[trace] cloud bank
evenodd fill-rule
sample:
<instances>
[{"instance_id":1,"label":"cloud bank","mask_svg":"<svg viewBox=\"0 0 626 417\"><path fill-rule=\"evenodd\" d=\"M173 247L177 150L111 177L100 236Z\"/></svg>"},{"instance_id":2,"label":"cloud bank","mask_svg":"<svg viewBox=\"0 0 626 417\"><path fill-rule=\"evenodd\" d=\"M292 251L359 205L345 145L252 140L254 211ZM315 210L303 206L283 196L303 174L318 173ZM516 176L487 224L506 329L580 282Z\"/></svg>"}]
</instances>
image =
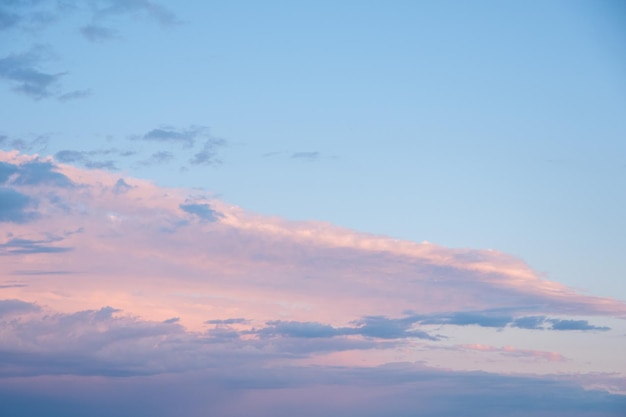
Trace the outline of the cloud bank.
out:
<instances>
[{"instance_id":1,"label":"cloud bank","mask_svg":"<svg viewBox=\"0 0 626 417\"><path fill-rule=\"evenodd\" d=\"M420 398L424 415L467 415L467 406L478 415L496 416L511 410L511 402L520 401L519 415L549 415L556 407L572 415L615 415L624 409L624 396L626 388L618 382L626 373L619 361L626 305L623 301L581 294L558 283L543 279L520 259L492 250L460 249L403 241L352 231L321 222L296 222L256 215L196 191L169 189L100 169L78 168L58 161L83 163L88 154L67 152L56 155L56 160L12 152L0 152L0 253L3 265L0 275L0 393L7 401L1 407L35 411L37 407L54 408L44 395L56 381L82 386L87 399L99 387L115 391L113 380L123 379L130 392L160 392L176 380L181 389L172 391L172 404L210 381L216 397L229 400L209 407L217 415L241 415L254 408L258 415L293 415L298 404L312 404L303 415L380 415L385 410L399 416ZM589 357L570 350L572 343L595 343L601 347ZM73 412L87 406L75 395L56 397ZM593 381L587 363L604 357L606 367L596 367ZM506 387L484 404L487 387ZM338 392L326 406L315 406L317 399ZM490 362L519 375L513 376L488 368ZM168 415L166 401L155 415ZM457 406L443 399L447 394L457 398ZM190 407L208 406L195 400ZM99 415L90 405L88 415ZM119 415L132 412L122 406ZM585 392L581 387L604 390ZM550 391L550 401L540 396Z\"/></svg>"}]
</instances>

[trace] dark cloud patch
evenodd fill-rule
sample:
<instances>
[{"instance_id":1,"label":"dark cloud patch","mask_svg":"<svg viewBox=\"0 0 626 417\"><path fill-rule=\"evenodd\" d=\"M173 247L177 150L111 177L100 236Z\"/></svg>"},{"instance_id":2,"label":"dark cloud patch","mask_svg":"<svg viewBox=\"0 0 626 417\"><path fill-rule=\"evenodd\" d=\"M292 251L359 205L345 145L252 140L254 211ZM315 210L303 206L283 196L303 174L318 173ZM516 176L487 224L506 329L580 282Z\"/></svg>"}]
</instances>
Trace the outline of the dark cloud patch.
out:
<instances>
[{"instance_id":1,"label":"dark cloud patch","mask_svg":"<svg viewBox=\"0 0 626 417\"><path fill-rule=\"evenodd\" d=\"M85 157L84 152L77 151L73 150L63 150L56 153L55 157L58 161L63 163L82 162Z\"/></svg>"},{"instance_id":2,"label":"dark cloud patch","mask_svg":"<svg viewBox=\"0 0 626 417\"><path fill-rule=\"evenodd\" d=\"M59 81L65 72L55 73L45 72L40 69L40 65L44 58L45 47L36 47L27 52L18 54L12 54L0 59L0 79L4 79L13 85L13 90L31 97L35 99L40 99L48 97L56 93L53 89L58 86Z\"/></svg>"},{"instance_id":3,"label":"dark cloud patch","mask_svg":"<svg viewBox=\"0 0 626 417\"><path fill-rule=\"evenodd\" d=\"M310 161L314 161L320 158L320 153L318 152L296 152L291 155L292 160L293 159L298 159Z\"/></svg>"},{"instance_id":4,"label":"dark cloud patch","mask_svg":"<svg viewBox=\"0 0 626 417\"><path fill-rule=\"evenodd\" d=\"M221 162L217 157L217 148L224 146L226 142L222 139L214 138L209 138L204 142L202 150L194 154L192 159L190 161L191 164L196 165L212 165L217 164Z\"/></svg>"},{"instance_id":5,"label":"dark cloud patch","mask_svg":"<svg viewBox=\"0 0 626 417\"><path fill-rule=\"evenodd\" d=\"M411 329L418 321L416 317L411 317L396 319L391 319L381 316L368 316L357 322L360 326L356 329L355 333L360 334L364 336L385 339L418 338L438 341L439 337L432 336L425 332L420 330Z\"/></svg>"},{"instance_id":6,"label":"dark cloud patch","mask_svg":"<svg viewBox=\"0 0 626 417\"><path fill-rule=\"evenodd\" d=\"M179 205L180 209L188 213L193 214L197 216L202 220L211 222L216 221L221 217L221 214L212 209L209 204L200 204L190 203L188 204L183 204Z\"/></svg>"},{"instance_id":7,"label":"dark cloud patch","mask_svg":"<svg viewBox=\"0 0 626 417\"><path fill-rule=\"evenodd\" d=\"M546 321L550 323L552 330L566 331L575 330L587 331L592 330L606 331L611 329L609 327L605 327L592 325L586 320L557 319L547 319Z\"/></svg>"},{"instance_id":8,"label":"dark cloud patch","mask_svg":"<svg viewBox=\"0 0 626 417\"><path fill-rule=\"evenodd\" d=\"M428 338L428 334L418 335L412 335L407 329L416 324L423 325L433 325L476 326L499 329L509 327L532 330L609 330L609 327L596 326L589 324L587 320L568 320L554 319L543 316L529 316L515 317L498 310L477 311L455 312L424 315L411 313L404 318L392 319L380 316L367 317L354 323L361 325L359 334L382 338L389 338L412 337Z\"/></svg>"},{"instance_id":9,"label":"dark cloud patch","mask_svg":"<svg viewBox=\"0 0 626 417\"><path fill-rule=\"evenodd\" d=\"M175 317L173 318L167 319L162 322L162 323L167 324L172 324L176 323L180 321L180 319L179 317Z\"/></svg>"},{"instance_id":10,"label":"dark cloud patch","mask_svg":"<svg viewBox=\"0 0 626 417\"><path fill-rule=\"evenodd\" d=\"M23 223L34 219L38 216L35 212L26 210L31 205L32 201L31 197L16 191L10 188L0 188L0 222L4 222Z\"/></svg>"},{"instance_id":11,"label":"dark cloud patch","mask_svg":"<svg viewBox=\"0 0 626 417\"><path fill-rule=\"evenodd\" d=\"M385 339L398 339L415 338L431 340L438 340L439 338L420 330L412 329L416 320L410 318L398 319L391 319L381 316L369 316L353 323L355 327L334 327L326 324L313 322L279 321L271 321L266 323L268 326L256 332L263 337L273 337L277 336L301 338L330 338L338 336L360 335L368 338Z\"/></svg>"},{"instance_id":12,"label":"dark cloud patch","mask_svg":"<svg viewBox=\"0 0 626 417\"><path fill-rule=\"evenodd\" d=\"M0 244L0 255L13 255L36 254L43 254L47 253L51 254L68 252L74 249L70 247L54 246L50 244L63 240L60 238L51 238L44 240L35 240L16 238L11 238L6 242Z\"/></svg>"},{"instance_id":13,"label":"dark cloud patch","mask_svg":"<svg viewBox=\"0 0 626 417\"><path fill-rule=\"evenodd\" d=\"M0 300L0 317L10 314L20 314L39 311L41 309L35 304L26 302L16 299L7 299L3 300Z\"/></svg>"},{"instance_id":14,"label":"dark cloud patch","mask_svg":"<svg viewBox=\"0 0 626 417\"><path fill-rule=\"evenodd\" d=\"M132 186L131 186L123 180L125 179L120 178L115 184L113 188L114 195L115 194L121 194L125 193L131 189L132 189Z\"/></svg>"},{"instance_id":15,"label":"dark cloud patch","mask_svg":"<svg viewBox=\"0 0 626 417\"><path fill-rule=\"evenodd\" d=\"M178 129L171 127L162 127L160 128L153 129L141 136L132 136L131 139L136 140L142 140L155 142L159 142L180 144L186 147L192 147L195 143L196 139L205 133L206 128L202 127L191 127L187 129Z\"/></svg>"},{"instance_id":16,"label":"dark cloud patch","mask_svg":"<svg viewBox=\"0 0 626 417\"><path fill-rule=\"evenodd\" d=\"M546 318L542 316L529 316L525 317L521 317L514 320L510 323L510 326L525 329L542 329L545 322Z\"/></svg>"},{"instance_id":17,"label":"dark cloud patch","mask_svg":"<svg viewBox=\"0 0 626 417\"><path fill-rule=\"evenodd\" d=\"M19 166L19 174L12 183L16 185L48 185L66 188L72 188L74 185L70 179L64 175L56 171L56 167L51 162L35 160L24 163Z\"/></svg>"},{"instance_id":18,"label":"dark cloud patch","mask_svg":"<svg viewBox=\"0 0 626 417\"><path fill-rule=\"evenodd\" d=\"M8 180L11 176L12 175L18 172L18 166L13 164L1 161L0 162L0 184L3 184L8 181Z\"/></svg>"},{"instance_id":19,"label":"dark cloud patch","mask_svg":"<svg viewBox=\"0 0 626 417\"><path fill-rule=\"evenodd\" d=\"M115 38L119 36L117 31L111 28L106 27L94 24L90 24L84 26L80 28L80 33L88 40L92 42L98 42Z\"/></svg>"}]
</instances>

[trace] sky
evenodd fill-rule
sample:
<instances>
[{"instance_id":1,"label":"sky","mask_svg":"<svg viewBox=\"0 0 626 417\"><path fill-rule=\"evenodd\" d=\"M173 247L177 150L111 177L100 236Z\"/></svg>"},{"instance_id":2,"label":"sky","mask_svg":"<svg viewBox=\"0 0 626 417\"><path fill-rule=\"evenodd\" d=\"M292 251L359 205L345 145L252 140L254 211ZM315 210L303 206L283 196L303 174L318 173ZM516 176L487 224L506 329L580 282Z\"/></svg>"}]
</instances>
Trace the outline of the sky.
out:
<instances>
[{"instance_id":1,"label":"sky","mask_svg":"<svg viewBox=\"0 0 626 417\"><path fill-rule=\"evenodd\" d=\"M626 416L626 216L626 7L621 1L477 2L445 1L298 1L0 0L0 413L4 416L272 416L422 417L469 416Z\"/></svg>"}]
</instances>

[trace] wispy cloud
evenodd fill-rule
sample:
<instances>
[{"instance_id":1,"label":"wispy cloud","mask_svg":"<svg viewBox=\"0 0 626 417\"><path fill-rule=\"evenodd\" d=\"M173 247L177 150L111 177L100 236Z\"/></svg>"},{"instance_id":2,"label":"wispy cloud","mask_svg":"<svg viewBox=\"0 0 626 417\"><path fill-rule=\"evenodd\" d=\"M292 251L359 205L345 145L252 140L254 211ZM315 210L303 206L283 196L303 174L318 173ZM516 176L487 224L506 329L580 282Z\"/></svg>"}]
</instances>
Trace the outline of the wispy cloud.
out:
<instances>
[{"instance_id":1,"label":"wispy cloud","mask_svg":"<svg viewBox=\"0 0 626 417\"><path fill-rule=\"evenodd\" d=\"M62 253L73 250L71 247L66 247L54 245L51 244L63 240L60 238L51 238L43 240L36 240L17 238L11 238L0 244L0 255L21 255L44 254Z\"/></svg>"},{"instance_id":2,"label":"wispy cloud","mask_svg":"<svg viewBox=\"0 0 626 417\"><path fill-rule=\"evenodd\" d=\"M293 159L300 159L310 161L314 161L320 158L321 154L318 152L296 152L291 155L292 160Z\"/></svg>"},{"instance_id":3,"label":"wispy cloud","mask_svg":"<svg viewBox=\"0 0 626 417\"><path fill-rule=\"evenodd\" d=\"M88 89L85 89L81 90L77 90L61 94L57 98L59 101L64 102L80 99L83 99L89 97L93 94L92 90Z\"/></svg>"},{"instance_id":4,"label":"wispy cloud","mask_svg":"<svg viewBox=\"0 0 626 417\"><path fill-rule=\"evenodd\" d=\"M56 72L58 73L45 72L40 69L40 65L44 60L48 50L44 47L38 46L26 52L20 53L14 53L0 59L0 78L5 80L13 85L13 90L36 99L42 99L56 94L58 89L58 85L61 78L66 72Z\"/></svg>"},{"instance_id":5,"label":"wispy cloud","mask_svg":"<svg viewBox=\"0 0 626 417\"><path fill-rule=\"evenodd\" d=\"M226 140L212 136L209 129L204 126L190 126L186 128L178 128L170 126L161 126L140 135L132 135L128 138L134 141L141 141L154 143L164 145L173 145L182 147L182 153L186 154L189 164L203 166L219 164L221 161L218 157L218 150L227 144ZM165 163L175 159L176 155L172 151L160 150L153 153L151 157L140 162L141 165L151 165Z\"/></svg>"},{"instance_id":6,"label":"wispy cloud","mask_svg":"<svg viewBox=\"0 0 626 417\"><path fill-rule=\"evenodd\" d=\"M496 352L504 355L518 357L527 357L533 359L543 360L553 362L562 362L567 361L565 357L557 352L523 349L516 348L512 346L505 346L500 348L492 346L479 344L461 345L461 349L480 352Z\"/></svg>"},{"instance_id":7,"label":"wispy cloud","mask_svg":"<svg viewBox=\"0 0 626 417\"><path fill-rule=\"evenodd\" d=\"M37 0L33 1L5 1L0 4L0 32L19 31L44 40L43 31L60 21L67 21L69 16L83 22L76 30L89 42L99 42L119 38L121 31L111 26L113 21L120 17L131 18L138 16L143 16L164 26L171 26L181 23L175 14L164 6L156 2L145 0L92 0L88 1L70 0L57 1L53 0ZM12 90L37 100L54 97L62 102L85 98L93 93L90 89L63 91L61 81L68 71L51 71L43 65L54 49L54 45L44 46L35 44L32 48L24 52L14 51L0 59L0 77L12 86Z\"/></svg>"},{"instance_id":8,"label":"wispy cloud","mask_svg":"<svg viewBox=\"0 0 626 417\"><path fill-rule=\"evenodd\" d=\"M113 39L119 36L118 32L114 29L94 24L90 24L84 26L80 28L80 31L83 36L90 41L95 42L100 42L100 41Z\"/></svg>"},{"instance_id":9,"label":"wispy cloud","mask_svg":"<svg viewBox=\"0 0 626 417\"><path fill-rule=\"evenodd\" d=\"M134 155L134 151L123 150L112 148L106 149L99 149L87 151L71 150L66 149L56 152L54 156L57 161L64 163L79 164L87 168L96 169L104 169L112 171L117 170L117 160L111 159L98 159L102 157L121 157L125 158Z\"/></svg>"}]
</instances>

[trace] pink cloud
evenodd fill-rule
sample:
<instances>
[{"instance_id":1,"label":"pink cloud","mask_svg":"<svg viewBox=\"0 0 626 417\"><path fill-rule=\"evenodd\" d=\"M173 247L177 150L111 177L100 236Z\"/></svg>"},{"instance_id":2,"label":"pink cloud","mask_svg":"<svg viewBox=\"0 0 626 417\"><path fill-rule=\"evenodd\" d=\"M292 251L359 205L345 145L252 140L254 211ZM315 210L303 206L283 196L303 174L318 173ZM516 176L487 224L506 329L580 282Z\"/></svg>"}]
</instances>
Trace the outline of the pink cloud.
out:
<instances>
[{"instance_id":1,"label":"pink cloud","mask_svg":"<svg viewBox=\"0 0 626 417\"><path fill-rule=\"evenodd\" d=\"M434 345L452 335L451 326L477 326L502 330L517 317L531 315L545 321L546 315L626 317L626 304L617 300L580 294L560 284L542 279L526 264L515 257L492 250L452 249L426 243L407 242L358 232L320 222L295 222L251 213L195 191L163 188L151 183L106 172L79 168L13 152L4 152L0 158L16 168L3 185L27 197L34 216L0 223L0 299L13 299L36 305L41 309L3 322L4 348L21 354L76 355L98 345L98 357L87 356L104 369L154 369L141 358L148 358L180 373L200 364L208 366L215 357L235 362L249 359L261 363L293 361L314 364L355 362L349 351L363 363L379 364L397 357L411 357L411 339ZM490 351L509 358L530 358L557 363L565 361L558 353L510 348L487 348L476 345L461 345L464 351ZM580 321L576 329L593 331L605 328ZM28 164L34 169L27 181L19 176ZM76 336L72 343L79 351L68 350L68 334ZM187 352L192 362L182 361L177 349ZM534 329L527 323L524 331L551 331ZM219 319L231 324L215 326ZM117 338L127 332L136 336Z\"/></svg>"}]
</instances>

